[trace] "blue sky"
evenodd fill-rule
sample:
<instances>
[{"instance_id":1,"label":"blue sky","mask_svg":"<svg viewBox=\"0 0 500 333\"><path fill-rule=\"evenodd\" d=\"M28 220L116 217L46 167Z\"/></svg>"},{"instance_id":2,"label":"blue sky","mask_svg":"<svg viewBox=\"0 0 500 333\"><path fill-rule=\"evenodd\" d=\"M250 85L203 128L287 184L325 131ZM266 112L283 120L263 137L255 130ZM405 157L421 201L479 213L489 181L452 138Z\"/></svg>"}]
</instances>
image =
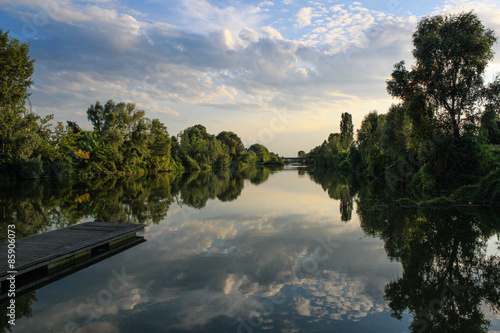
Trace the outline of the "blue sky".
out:
<instances>
[{"instance_id":1,"label":"blue sky","mask_svg":"<svg viewBox=\"0 0 500 333\"><path fill-rule=\"evenodd\" d=\"M30 44L32 57L36 59L31 101L36 112L42 115L54 113L56 121L76 120L82 127L91 128L86 119L86 109L97 100L104 102L108 100L134 102L151 118L159 118L174 136L187 127L201 123L213 134L229 129L240 135L246 146L258 141L281 155L294 155L301 149L308 151L328 137L329 133L339 131L341 112L351 112L356 129L365 114L374 109L384 114L390 105L397 102L386 93L385 82L392 71L393 65L403 59L411 65L411 37L417 23L423 16L474 10L486 26L500 35L500 3L496 1L413 1L385 0L365 2L285 0L167 0L126 1L112 0L79 1L61 0L0 0L0 28L10 31L11 35ZM497 42L495 49L497 55L488 68L486 79L491 81L500 68L500 48Z\"/></svg>"}]
</instances>

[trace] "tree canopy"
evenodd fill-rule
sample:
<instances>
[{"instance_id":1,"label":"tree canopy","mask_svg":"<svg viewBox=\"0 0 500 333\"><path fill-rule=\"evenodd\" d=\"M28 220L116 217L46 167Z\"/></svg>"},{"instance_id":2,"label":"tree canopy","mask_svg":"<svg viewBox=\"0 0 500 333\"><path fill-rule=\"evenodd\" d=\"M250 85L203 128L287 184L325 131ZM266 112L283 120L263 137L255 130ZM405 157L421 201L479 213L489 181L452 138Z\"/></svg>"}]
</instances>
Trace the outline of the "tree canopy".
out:
<instances>
[{"instance_id":1,"label":"tree canopy","mask_svg":"<svg viewBox=\"0 0 500 333\"><path fill-rule=\"evenodd\" d=\"M29 57L29 45L12 38L0 29L0 165L0 170L10 166L14 163L18 163L18 169L40 167L40 161L31 162L40 153L40 149L47 140L50 135L48 128L48 123L53 116L43 118L28 111L25 106L29 95L29 88L33 82L31 78L34 70L34 60Z\"/></svg>"},{"instance_id":2,"label":"tree canopy","mask_svg":"<svg viewBox=\"0 0 500 333\"><path fill-rule=\"evenodd\" d=\"M442 131L451 133L458 138L466 129L466 125L476 124L477 118L477 105L480 100L484 83L483 75L488 62L494 55L492 48L496 38L492 30L485 28L477 15L471 12L454 15L439 15L425 18L418 23L416 31L413 35L413 39L415 63L410 70L406 69L404 61L397 63L391 76L387 83L387 90L392 96L401 98L406 105L416 125L421 129L429 126L431 121L435 121Z\"/></svg>"},{"instance_id":3,"label":"tree canopy","mask_svg":"<svg viewBox=\"0 0 500 333\"><path fill-rule=\"evenodd\" d=\"M489 60L493 59L493 48L496 38L492 30L485 28L474 12L440 15L426 17L419 22L413 37L415 63L408 69L403 61L396 64L387 85L388 94L401 99L401 103L392 105L386 115L373 111L365 116L357 132L357 140L349 147L348 143L351 135L350 115L343 113L341 117L341 134L332 133L323 143L306 154L306 162L315 167L354 172L372 178L383 179L390 187L402 190L410 184L425 190L438 191L454 191L463 186L486 182L491 185L486 189L486 193L500 193L496 187L500 165L500 150L490 144L500 144L500 75L491 83L485 84L484 73Z\"/></svg>"},{"instance_id":4,"label":"tree canopy","mask_svg":"<svg viewBox=\"0 0 500 333\"><path fill-rule=\"evenodd\" d=\"M340 142L343 149L347 149L352 145L354 141L353 134L353 127L352 118L351 114L350 114L346 112L341 114L341 119L340 128L341 132L340 137Z\"/></svg>"},{"instance_id":5,"label":"tree canopy","mask_svg":"<svg viewBox=\"0 0 500 333\"><path fill-rule=\"evenodd\" d=\"M10 37L8 32L3 32L0 28L0 109L16 109L24 107L25 100L29 95L28 89L34 81L30 80L34 70L34 59L29 58L29 44L21 43L19 41Z\"/></svg>"}]
</instances>

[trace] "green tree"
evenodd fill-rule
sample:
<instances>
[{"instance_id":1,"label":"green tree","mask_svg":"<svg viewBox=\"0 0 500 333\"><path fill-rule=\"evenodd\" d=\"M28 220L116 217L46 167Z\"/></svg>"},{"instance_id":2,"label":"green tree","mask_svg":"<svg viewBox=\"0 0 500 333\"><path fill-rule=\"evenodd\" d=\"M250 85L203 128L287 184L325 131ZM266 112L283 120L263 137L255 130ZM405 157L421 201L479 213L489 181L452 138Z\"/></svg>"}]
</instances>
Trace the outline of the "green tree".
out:
<instances>
[{"instance_id":1,"label":"green tree","mask_svg":"<svg viewBox=\"0 0 500 333\"><path fill-rule=\"evenodd\" d=\"M236 161L240 161L242 155L245 149L241 139L238 135L233 132L229 131L223 131L216 136L217 140L221 141L228 149L229 154L231 158L231 160Z\"/></svg>"},{"instance_id":2,"label":"green tree","mask_svg":"<svg viewBox=\"0 0 500 333\"><path fill-rule=\"evenodd\" d=\"M364 163L364 168L368 175L375 177L381 177L384 173L387 162L381 146L381 139L386 119L386 115L379 115L375 110L366 115L361 124L361 126L357 133L358 138L357 139L359 150L362 159Z\"/></svg>"},{"instance_id":3,"label":"green tree","mask_svg":"<svg viewBox=\"0 0 500 333\"><path fill-rule=\"evenodd\" d=\"M20 176L24 178L39 178L43 174L40 148L44 140L48 140L50 136L49 121L54 117L50 116L43 118L28 111L25 106L29 94L28 90L32 83L31 77L34 70L34 60L29 58L29 46L14 39L0 29L0 163L4 167L12 162L12 169Z\"/></svg>"},{"instance_id":4,"label":"green tree","mask_svg":"<svg viewBox=\"0 0 500 333\"><path fill-rule=\"evenodd\" d=\"M352 145L354 140L353 137L353 128L352 117L350 113L344 112L346 113L342 113L341 118L340 128L341 132L340 137L340 142L341 146L343 149L347 149Z\"/></svg>"},{"instance_id":5,"label":"green tree","mask_svg":"<svg viewBox=\"0 0 500 333\"><path fill-rule=\"evenodd\" d=\"M215 135L209 134L204 126L200 125L195 125L183 131L180 135L180 144L181 158L183 161L183 165L188 169L201 170L210 170L208 169L221 170L226 168L229 166L230 158L227 147L220 141L216 139Z\"/></svg>"},{"instance_id":6,"label":"green tree","mask_svg":"<svg viewBox=\"0 0 500 333\"><path fill-rule=\"evenodd\" d=\"M486 110L483 114L481 118L481 129L484 136L485 136L489 143L494 144L500 144L500 120L496 112L492 110Z\"/></svg>"},{"instance_id":7,"label":"green tree","mask_svg":"<svg viewBox=\"0 0 500 333\"><path fill-rule=\"evenodd\" d=\"M89 107L87 111L87 119L92 123L94 130L100 132L103 128L105 120L105 117L104 108L99 101L96 101L95 106L94 104Z\"/></svg>"},{"instance_id":8,"label":"green tree","mask_svg":"<svg viewBox=\"0 0 500 333\"><path fill-rule=\"evenodd\" d=\"M404 105L398 104L400 105L392 105L389 110L386 116L386 120L381 139L381 144L385 152L390 155L392 160L396 160L401 157L405 157L408 151L410 127L410 121L407 116L407 111Z\"/></svg>"},{"instance_id":9,"label":"green tree","mask_svg":"<svg viewBox=\"0 0 500 333\"><path fill-rule=\"evenodd\" d=\"M401 98L408 108L416 126L424 129L429 127L431 121L436 121L443 132L452 134L456 139L462 134L466 126L475 124L477 113L477 106L483 87L483 75L488 62L493 58L492 46L496 40L493 31L486 29L478 18L476 14L469 12L456 15L439 15L425 18L418 23L417 29L413 36L413 55L416 61L411 70L407 70L403 61L396 64L390 80L387 81L387 90L392 96Z\"/></svg>"},{"instance_id":10,"label":"green tree","mask_svg":"<svg viewBox=\"0 0 500 333\"><path fill-rule=\"evenodd\" d=\"M158 147L163 144L168 146L169 138L161 137L162 129L159 122L152 123L145 115L145 111L137 109L135 103L116 103L112 100L108 100L104 106L98 101L87 109L87 118L92 124L97 137L95 141L95 149L86 164L88 171L92 173L126 171L137 171L151 168L161 171L166 170L165 162L170 163L170 152L166 153L160 152ZM156 139L154 135L161 135ZM150 149L155 149L154 153Z\"/></svg>"},{"instance_id":11,"label":"green tree","mask_svg":"<svg viewBox=\"0 0 500 333\"><path fill-rule=\"evenodd\" d=\"M256 143L249 147L249 151L253 151L256 155L257 157L257 161L255 161L259 164L263 164L269 161L270 159L270 153L268 149L264 146L260 144Z\"/></svg>"},{"instance_id":12,"label":"green tree","mask_svg":"<svg viewBox=\"0 0 500 333\"><path fill-rule=\"evenodd\" d=\"M4 109L11 110L15 110L24 109L25 100L29 96L28 89L34 81L30 80L34 70L34 60L29 58L29 44L21 43L17 40L10 37L7 31L4 33L0 28L0 107L4 112Z\"/></svg>"},{"instance_id":13,"label":"green tree","mask_svg":"<svg viewBox=\"0 0 500 333\"><path fill-rule=\"evenodd\" d=\"M171 140L166 126L157 119L153 119L150 130L151 138L148 146L150 153L151 158L150 165L151 168L156 169L160 171L166 171L170 168L171 148Z\"/></svg>"},{"instance_id":14,"label":"green tree","mask_svg":"<svg viewBox=\"0 0 500 333\"><path fill-rule=\"evenodd\" d=\"M136 109L136 105L133 103L126 103L122 102L117 104L113 100L109 100L103 107L98 100L87 109L87 117L89 121L91 121L95 131L102 132L106 132L117 128L123 135L130 135L134 127L141 119L145 118L145 111Z\"/></svg>"},{"instance_id":15,"label":"green tree","mask_svg":"<svg viewBox=\"0 0 500 333\"><path fill-rule=\"evenodd\" d=\"M481 118L481 131L485 138L492 144L500 144L500 75L497 75L494 81L487 86L483 94L485 102L485 110Z\"/></svg>"}]
</instances>

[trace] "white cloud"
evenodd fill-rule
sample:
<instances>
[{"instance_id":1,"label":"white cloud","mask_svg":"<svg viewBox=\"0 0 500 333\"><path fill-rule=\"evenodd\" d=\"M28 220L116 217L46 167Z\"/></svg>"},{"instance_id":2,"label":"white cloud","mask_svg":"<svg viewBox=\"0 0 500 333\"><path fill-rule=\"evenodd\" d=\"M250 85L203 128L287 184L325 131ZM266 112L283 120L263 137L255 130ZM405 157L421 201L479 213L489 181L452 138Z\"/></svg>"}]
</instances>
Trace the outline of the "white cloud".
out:
<instances>
[{"instance_id":1,"label":"white cloud","mask_svg":"<svg viewBox=\"0 0 500 333\"><path fill-rule=\"evenodd\" d=\"M236 34L246 27L255 27L265 18L265 14L261 13L260 7L248 5L230 6L222 8L212 5L208 0L182 0L180 8L182 18L180 22L182 22L181 28L186 31L199 33L205 31L211 32L212 31L228 29L231 33Z\"/></svg>"},{"instance_id":2,"label":"white cloud","mask_svg":"<svg viewBox=\"0 0 500 333\"><path fill-rule=\"evenodd\" d=\"M272 27L267 26L263 28L262 29L264 33L264 38L275 41L284 39L280 32L274 28Z\"/></svg>"},{"instance_id":3,"label":"white cloud","mask_svg":"<svg viewBox=\"0 0 500 333\"><path fill-rule=\"evenodd\" d=\"M239 34L240 39L247 42L257 42L258 40L258 34L255 30L248 28L244 28Z\"/></svg>"},{"instance_id":4,"label":"white cloud","mask_svg":"<svg viewBox=\"0 0 500 333\"><path fill-rule=\"evenodd\" d=\"M314 28L310 31L304 34L303 40L306 45L313 45L324 49L333 54L340 52L344 52L350 48L354 47L361 48L367 47L370 42L369 37L370 32L382 25L390 22L400 20L408 23L408 27L413 27L416 19L410 18L400 19L392 16L388 16L383 13L363 8L360 3L354 3L345 8L345 5L336 5L331 7L323 14L324 20L317 20Z\"/></svg>"},{"instance_id":5,"label":"white cloud","mask_svg":"<svg viewBox=\"0 0 500 333\"><path fill-rule=\"evenodd\" d=\"M312 16L312 8L310 7L304 7L299 10L296 15L296 21L299 28L302 28L311 24Z\"/></svg>"},{"instance_id":6,"label":"white cloud","mask_svg":"<svg viewBox=\"0 0 500 333\"><path fill-rule=\"evenodd\" d=\"M257 5L261 7L264 6L274 6L274 3L270 1L264 1L260 3Z\"/></svg>"},{"instance_id":7,"label":"white cloud","mask_svg":"<svg viewBox=\"0 0 500 333\"><path fill-rule=\"evenodd\" d=\"M161 113L171 115L177 117L181 115L176 111L175 111L168 107L164 107L164 108L151 109L149 110L150 112Z\"/></svg>"}]
</instances>

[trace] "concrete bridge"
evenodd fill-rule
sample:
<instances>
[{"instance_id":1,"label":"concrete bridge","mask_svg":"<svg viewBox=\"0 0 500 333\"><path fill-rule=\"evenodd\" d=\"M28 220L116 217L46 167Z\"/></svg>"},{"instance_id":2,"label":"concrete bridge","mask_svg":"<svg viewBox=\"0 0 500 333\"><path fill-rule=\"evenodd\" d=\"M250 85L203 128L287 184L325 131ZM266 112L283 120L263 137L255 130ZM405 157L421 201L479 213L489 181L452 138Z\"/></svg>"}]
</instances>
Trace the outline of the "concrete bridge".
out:
<instances>
[{"instance_id":1,"label":"concrete bridge","mask_svg":"<svg viewBox=\"0 0 500 333\"><path fill-rule=\"evenodd\" d=\"M303 163L305 162L305 158L297 157L282 157L285 163L285 164L296 163Z\"/></svg>"}]
</instances>

